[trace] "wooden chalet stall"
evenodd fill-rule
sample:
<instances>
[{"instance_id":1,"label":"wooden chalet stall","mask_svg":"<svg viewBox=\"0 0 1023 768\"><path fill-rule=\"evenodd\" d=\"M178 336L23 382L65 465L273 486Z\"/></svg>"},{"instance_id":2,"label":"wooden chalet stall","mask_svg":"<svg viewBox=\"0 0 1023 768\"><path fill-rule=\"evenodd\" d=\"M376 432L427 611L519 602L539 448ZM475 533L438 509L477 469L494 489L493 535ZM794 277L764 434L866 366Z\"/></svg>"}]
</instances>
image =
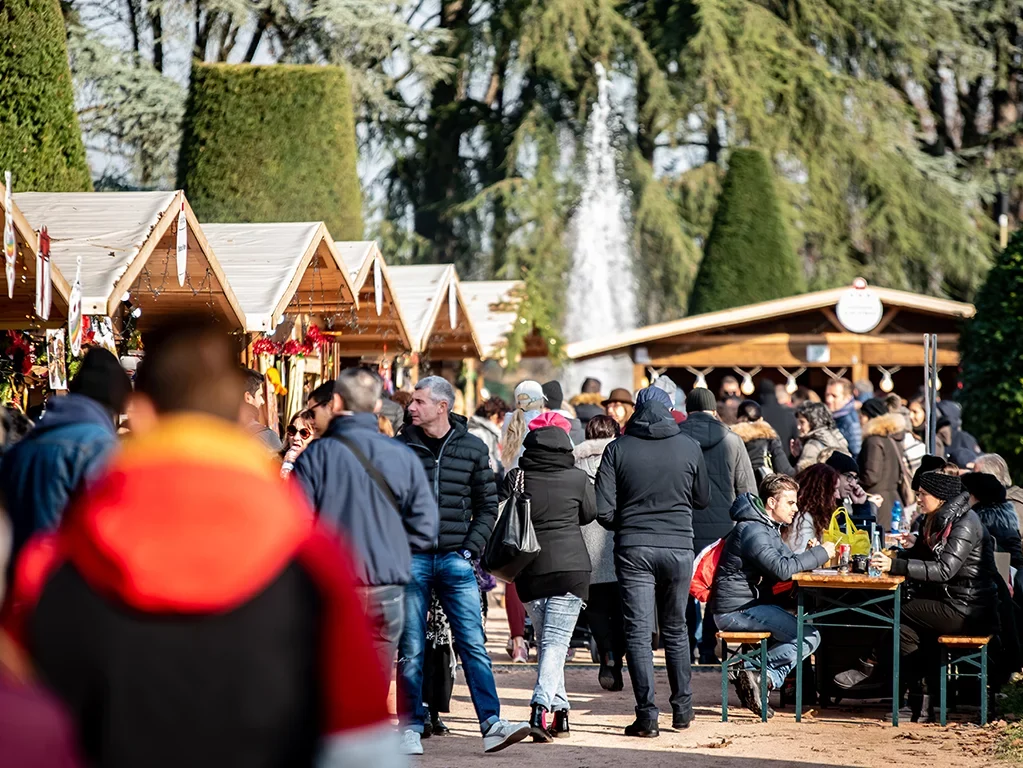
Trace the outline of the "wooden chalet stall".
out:
<instances>
[{"instance_id":1,"label":"wooden chalet stall","mask_svg":"<svg viewBox=\"0 0 1023 768\"><path fill-rule=\"evenodd\" d=\"M70 285L58 266L51 261L52 302L48 320L43 320L36 315L35 292L36 259L39 247L39 237L16 202L12 201L12 213L18 257L17 266L17 282L12 300L6 297L6 278L0 279L3 286L0 290L4 297L0 304L0 330L26 330L58 327L67 322L68 304L71 289ZM7 216L4 204L6 197L6 187L0 182L0 220ZM39 226L46 226L47 222L43 221Z\"/></svg>"},{"instance_id":2,"label":"wooden chalet stall","mask_svg":"<svg viewBox=\"0 0 1023 768\"><path fill-rule=\"evenodd\" d=\"M247 351L247 364L264 372L274 367L288 391L283 407L286 420L304 407L306 392L320 383L321 379L335 377L339 367L339 339L345 335L355 316L357 302L347 270L323 222L206 224L204 229L242 308L246 331L254 339ZM268 414L269 423L274 423L273 414Z\"/></svg>"},{"instance_id":3,"label":"wooden chalet stall","mask_svg":"<svg viewBox=\"0 0 1023 768\"><path fill-rule=\"evenodd\" d=\"M478 337L468 312L454 265L431 265L392 266L389 271L391 280L406 326L411 334L412 350L407 367L409 377L414 384L424 374L442 375L454 384L464 377L464 408L468 413L475 402L475 380L482 351Z\"/></svg>"},{"instance_id":4,"label":"wooden chalet stall","mask_svg":"<svg viewBox=\"0 0 1023 768\"><path fill-rule=\"evenodd\" d=\"M665 372L688 391L702 375L710 389L716 392L723 376L749 377L754 384L764 377L781 384L796 382L822 392L831 377L844 376L854 381L869 379L882 391L896 391L905 396L913 395L923 383L924 333L937 333L939 374L947 391L955 387L959 360L957 345L961 320L972 317L976 309L969 304L891 289L869 287L861 280L852 287L825 290L676 320L621 333L615 336L572 343L565 347L569 359L580 360L626 352L633 358L635 390L645 386L653 373Z\"/></svg>"},{"instance_id":5,"label":"wooden chalet stall","mask_svg":"<svg viewBox=\"0 0 1023 768\"><path fill-rule=\"evenodd\" d=\"M81 262L82 314L112 317L115 329L121 332L129 321L142 331L160 317L184 313L208 313L224 324L225 330L241 334L244 315L182 191L162 192L60 193L14 193L14 200L32 229L47 226L50 235L53 273L62 275L67 283L73 283L79 258ZM187 255L185 283L179 286L176 263L177 230L180 213L184 213Z\"/></svg>"}]
</instances>

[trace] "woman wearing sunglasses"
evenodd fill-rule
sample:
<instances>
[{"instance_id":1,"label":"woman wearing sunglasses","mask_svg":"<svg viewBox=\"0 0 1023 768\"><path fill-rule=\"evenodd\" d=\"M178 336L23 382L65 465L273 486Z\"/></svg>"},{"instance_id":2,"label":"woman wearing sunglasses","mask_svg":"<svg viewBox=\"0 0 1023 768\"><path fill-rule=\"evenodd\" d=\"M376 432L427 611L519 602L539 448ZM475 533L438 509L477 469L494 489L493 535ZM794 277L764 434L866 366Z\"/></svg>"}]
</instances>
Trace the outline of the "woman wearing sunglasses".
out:
<instances>
[{"instance_id":1,"label":"woman wearing sunglasses","mask_svg":"<svg viewBox=\"0 0 1023 768\"><path fill-rule=\"evenodd\" d=\"M282 454L283 461L281 472L281 477L287 477L291 472L298 457L314 438L313 429L313 419L309 411L303 411L296 414L292 419L286 431L286 437L285 448Z\"/></svg>"}]
</instances>

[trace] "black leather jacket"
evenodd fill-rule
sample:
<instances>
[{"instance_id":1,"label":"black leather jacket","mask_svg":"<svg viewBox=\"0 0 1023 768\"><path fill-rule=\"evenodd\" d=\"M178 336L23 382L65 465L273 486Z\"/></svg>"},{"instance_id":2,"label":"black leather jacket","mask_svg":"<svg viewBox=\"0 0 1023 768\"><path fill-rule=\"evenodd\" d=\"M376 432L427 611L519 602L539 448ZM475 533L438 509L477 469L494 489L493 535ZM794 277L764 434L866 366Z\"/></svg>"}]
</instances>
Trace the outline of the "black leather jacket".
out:
<instances>
[{"instance_id":1,"label":"black leather jacket","mask_svg":"<svg viewBox=\"0 0 1023 768\"><path fill-rule=\"evenodd\" d=\"M969 508L969 494L962 495L946 503L936 512L933 524L929 527L925 524L913 547L901 553L892 565L892 574L908 576L913 597L938 600L949 604L965 616L990 618L995 616L997 603L997 572L994 557L993 541L976 513Z\"/></svg>"}]
</instances>

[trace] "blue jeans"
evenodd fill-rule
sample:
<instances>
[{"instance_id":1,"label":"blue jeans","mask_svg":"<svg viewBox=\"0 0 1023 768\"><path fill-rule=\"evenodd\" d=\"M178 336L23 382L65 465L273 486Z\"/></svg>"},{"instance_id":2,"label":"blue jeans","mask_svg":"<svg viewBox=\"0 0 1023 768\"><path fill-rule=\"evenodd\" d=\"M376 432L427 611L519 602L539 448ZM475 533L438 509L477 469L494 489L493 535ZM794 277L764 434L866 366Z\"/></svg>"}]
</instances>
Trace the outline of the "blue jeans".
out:
<instances>
[{"instance_id":1,"label":"blue jeans","mask_svg":"<svg viewBox=\"0 0 1023 768\"><path fill-rule=\"evenodd\" d=\"M802 655L797 654L796 642L797 618L776 605L755 605L735 612L714 615L718 626L721 631L770 631L772 636L768 643L767 664L770 689L780 690L788 674L795 668L796 664L809 657L819 647L821 639L819 632L810 626L804 626L803 651Z\"/></svg>"},{"instance_id":2,"label":"blue jeans","mask_svg":"<svg viewBox=\"0 0 1023 768\"><path fill-rule=\"evenodd\" d=\"M541 705L550 711L570 709L565 689L564 666L572 635L583 603L578 596L567 594L530 601L525 606L533 625L538 652L538 676L531 703Z\"/></svg>"},{"instance_id":3,"label":"blue jeans","mask_svg":"<svg viewBox=\"0 0 1023 768\"><path fill-rule=\"evenodd\" d=\"M468 687L483 734L500 718L500 706L490 660L485 648L478 586L472 564L456 553L438 554L414 553L412 557L410 582L405 586L405 626L399 644L398 672L399 718L406 729L423 733L426 714L422 697L426 623L431 591L435 592L450 622L455 650L460 658Z\"/></svg>"}]
</instances>

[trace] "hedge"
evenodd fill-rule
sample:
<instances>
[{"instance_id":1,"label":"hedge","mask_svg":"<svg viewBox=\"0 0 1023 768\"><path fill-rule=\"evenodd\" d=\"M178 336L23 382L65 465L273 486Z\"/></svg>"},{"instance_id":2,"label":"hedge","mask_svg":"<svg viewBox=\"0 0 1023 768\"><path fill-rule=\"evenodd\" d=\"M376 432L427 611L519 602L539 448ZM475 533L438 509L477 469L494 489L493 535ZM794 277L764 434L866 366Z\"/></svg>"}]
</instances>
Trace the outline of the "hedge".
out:
<instances>
[{"instance_id":1,"label":"hedge","mask_svg":"<svg viewBox=\"0 0 1023 768\"><path fill-rule=\"evenodd\" d=\"M778 203L771 168L762 152L750 149L736 149L729 156L729 165L690 301L689 314L700 314L787 296L802 292L805 285L803 273L790 241Z\"/></svg>"},{"instance_id":2,"label":"hedge","mask_svg":"<svg viewBox=\"0 0 1023 768\"><path fill-rule=\"evenodd\" d=\"M83 142L76 117L64 22L58 0L0 0L0 171L11 170L15 191L86 191L92 188Z\"/></svg>"},{"instance_id":3,"label":"hedge","mask_svg":"<svg viewBox=\"0 0 1023 768\"><path fill-rule=\"evenodd\" d=\"M357 176L355 134L350 88L344 71L336 67L287 65L256 66L196 63L193 67L184 121L178 179L199 219L206 222L324 221L336 240L362 239L361 195Z\"/></svg>"}]
</instances>

